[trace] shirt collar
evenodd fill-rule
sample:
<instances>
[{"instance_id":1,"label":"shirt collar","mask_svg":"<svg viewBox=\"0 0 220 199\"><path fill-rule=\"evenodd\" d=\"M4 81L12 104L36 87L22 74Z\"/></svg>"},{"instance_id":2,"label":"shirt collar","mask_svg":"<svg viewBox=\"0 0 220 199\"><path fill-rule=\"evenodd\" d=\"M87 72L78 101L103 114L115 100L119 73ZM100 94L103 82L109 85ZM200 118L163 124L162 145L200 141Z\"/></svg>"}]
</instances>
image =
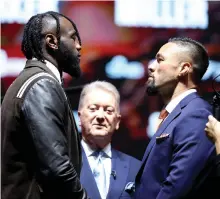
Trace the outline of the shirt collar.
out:
<instances>
[{"instance_id":1,"label":"shirt collar","mask_svg":"<svg viewBox=\"0 0 220 199\"><path fill-rule=\"evenodd\" d=\"M174 110L177 105L181 100L190 94L196 92L196 89L190 89L186 91L181 94L173 99L169 102L165 109L170 113Z\"/></svg>"},{"instance_id":2,"label":"shirt collar","mask_svg":"<svg viewBox=\"0 0 220 199\"><path fill-rule=\"evenodd\" d=\"M90 147L82 138L81 143L82 145L84 150L87 157L91 156L95 151L94 150L90 148ZM112 157L111 148L111 144L109 143L106 147L102 149L103 153L104 151L106 155L110 158Z\"/></svg>"},{"instance_id":3,"label":"shirt collar","mask_svg":"<svg viewBox=\"0 0 220 199\"><path fill-rule=\"evenodd\" d=\"M52 72L58 80L60 84L62 83L59 71L58 70L55 66L56 65L54 65L50 62L46 60L45 59L46 65ZM32 58L32 60L37 60L37 58Z\"/></svg>"},{"instance_id":4,"label":"shirt collar","mask_svg":"<svg viewBox=\"0 0 220 199\"><path fill-rule=\"evenodd\" d=\"M62 83L59 71L58 70L55 66L56 65L54 65L50 62L46 60L45 59L46 65L46 66L51 70L58 80L60 84Z\"/></svg>"}]
</instances>

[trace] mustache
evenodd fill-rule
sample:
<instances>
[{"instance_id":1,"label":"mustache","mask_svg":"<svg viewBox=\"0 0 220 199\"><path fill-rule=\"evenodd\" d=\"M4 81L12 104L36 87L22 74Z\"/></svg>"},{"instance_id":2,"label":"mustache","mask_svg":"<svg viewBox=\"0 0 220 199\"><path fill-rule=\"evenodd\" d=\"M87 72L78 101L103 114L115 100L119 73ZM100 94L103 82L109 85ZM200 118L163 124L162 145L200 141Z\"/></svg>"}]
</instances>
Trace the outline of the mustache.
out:
<instances>
[{"instance_id":1,"label":"mustache","mask_svg":"<svg viewBox=\"0 0 220 199\"><path fill-rule=\"evenodd\" d=\"M154 78L154 76L152 72L148 71L148 78L151 78L149 77Z\"/></svg>"}]
</instances>

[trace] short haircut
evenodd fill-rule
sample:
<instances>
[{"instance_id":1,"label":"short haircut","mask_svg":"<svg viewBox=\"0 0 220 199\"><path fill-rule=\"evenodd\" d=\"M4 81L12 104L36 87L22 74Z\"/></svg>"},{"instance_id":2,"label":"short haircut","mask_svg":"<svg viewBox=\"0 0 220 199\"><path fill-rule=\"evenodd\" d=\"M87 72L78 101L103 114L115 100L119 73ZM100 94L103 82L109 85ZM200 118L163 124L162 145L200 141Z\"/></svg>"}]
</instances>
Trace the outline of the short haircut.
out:
<instances>
[{"instance_id":1,"label":"short haircut","mask_svg":"<svg viewBox=\"0 0 220 199\"><path fill-rule=\"evenodd\" d=\"M113 94L116 100L116 104L117 112L120 112L120 95L116 87L112 84L108 82L104 81L95 81L85 85L81 93L80 97L78 110L81 110L83 106L86 95L96 89L100 89L104 91L106 91Z\"/></svg>"},{"instance_id":2,"label":"short haircut","mask_svg":"<svg viewBox=\"0 0 220 199\"><path fill-rule=\"evenodd\" d=\"M173 43L174 43L180 46L188 49L188 52L192 59L193 63L193 67L194 73L193 71L195 81L196 83L200 82L207 69L209 65L209 57L207 51L203 45L201 43L190 38L184 37L174 37L176 38L171 38L167 41Z\"/></svg>"},{"instance_id":3,"label":"short haircut","mask_svg":"<svg viewBox=\"0 0 220 199\"><path fill-rule=\"evenodd\" d=\"M52 11L48 11L48 12L37 14L31 17L25 26L24 31L21 47L21 49L24 55L27 59L37 58L40 61L45 62L45 61L42 49L43 45L42 40L43 34L42 36L42 31L45 25L45 21L49 18L53 19L55 20L57 25L56 30L56 36L58 40L58 45L60 41L60 22L59 17L63 17L70 21L70 22L73 26L76 32L76 37L77 35L80 44L81 44L81 40L79 34L79 33L75 24L72 20L65 16L59 13Z\"/></svg>"}]
</instances>

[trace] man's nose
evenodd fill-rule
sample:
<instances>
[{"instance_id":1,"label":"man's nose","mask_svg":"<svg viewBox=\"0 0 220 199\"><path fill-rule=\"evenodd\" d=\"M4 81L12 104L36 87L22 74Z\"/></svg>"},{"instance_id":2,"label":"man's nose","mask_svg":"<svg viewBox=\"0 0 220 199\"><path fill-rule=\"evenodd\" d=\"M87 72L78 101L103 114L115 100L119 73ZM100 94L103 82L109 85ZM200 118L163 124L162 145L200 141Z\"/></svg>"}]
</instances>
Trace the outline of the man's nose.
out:
<instances>
[{"instance_id":1,"label":"man's nose","mask_svg":"<svg viewBox=\"0 0 220 199\"><path fill-rule=\"evenodd\" d=\"M76 44L76 48L79 52L81 50L81 46L79 42L77 40Z\"/></svg>"},{"instance_id":2,"label":"man's nose","mask_svg":"<svg viewBox=\"0 0 220 199\"><path fill-rule=\"evenodd\" d=\"M99 110L97 113L97 117L96 117L99 122L103 122L104 120L104 110Z\"/></svg>"},{"instance_id":3,"label":"man's nose","mask_svg":"<svg viewBox=\"0 0 220 199\"><path fill-rule=\"evenodd\" d=\"M156 60L154 61L150 64L149 64L148 68L149 74L154 72L156 67Z\"/></svg>"}]
</instances>

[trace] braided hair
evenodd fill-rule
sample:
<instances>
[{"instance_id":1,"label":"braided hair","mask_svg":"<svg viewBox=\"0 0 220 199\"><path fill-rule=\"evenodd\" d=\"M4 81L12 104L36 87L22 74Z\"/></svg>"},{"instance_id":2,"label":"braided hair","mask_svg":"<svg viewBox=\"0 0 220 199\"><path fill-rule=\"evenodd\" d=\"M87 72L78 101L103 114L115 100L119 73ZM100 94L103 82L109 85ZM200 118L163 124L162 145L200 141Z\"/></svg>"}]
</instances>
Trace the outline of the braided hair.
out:
<instances>
[{"instance_id":1,"label":"braided hair","mask_svg":"<svg viewBox=\"0 0 220 199\"><path fill-rule=\"evenodd\" d=\"M56 21L57 26L56 29L56 36L58 41L58 45L59 45L60 39L60 24L59 17L63 17L70 21L74 28L76 32L76 37L77 35L80 44L81 46L81 41L78 30L75 24L72 20L65 16L59 13L53 11L49 11L44 13L35 15L31 17L25 26L24 31L21 47L21 49L26 58L29 59L36 58L41 61L45 63L45 61L42 49L43 45L42 39L43 35L42 36L43 22L43 18L47 16L54 18Z\"/></svg>"}]
</instances>

